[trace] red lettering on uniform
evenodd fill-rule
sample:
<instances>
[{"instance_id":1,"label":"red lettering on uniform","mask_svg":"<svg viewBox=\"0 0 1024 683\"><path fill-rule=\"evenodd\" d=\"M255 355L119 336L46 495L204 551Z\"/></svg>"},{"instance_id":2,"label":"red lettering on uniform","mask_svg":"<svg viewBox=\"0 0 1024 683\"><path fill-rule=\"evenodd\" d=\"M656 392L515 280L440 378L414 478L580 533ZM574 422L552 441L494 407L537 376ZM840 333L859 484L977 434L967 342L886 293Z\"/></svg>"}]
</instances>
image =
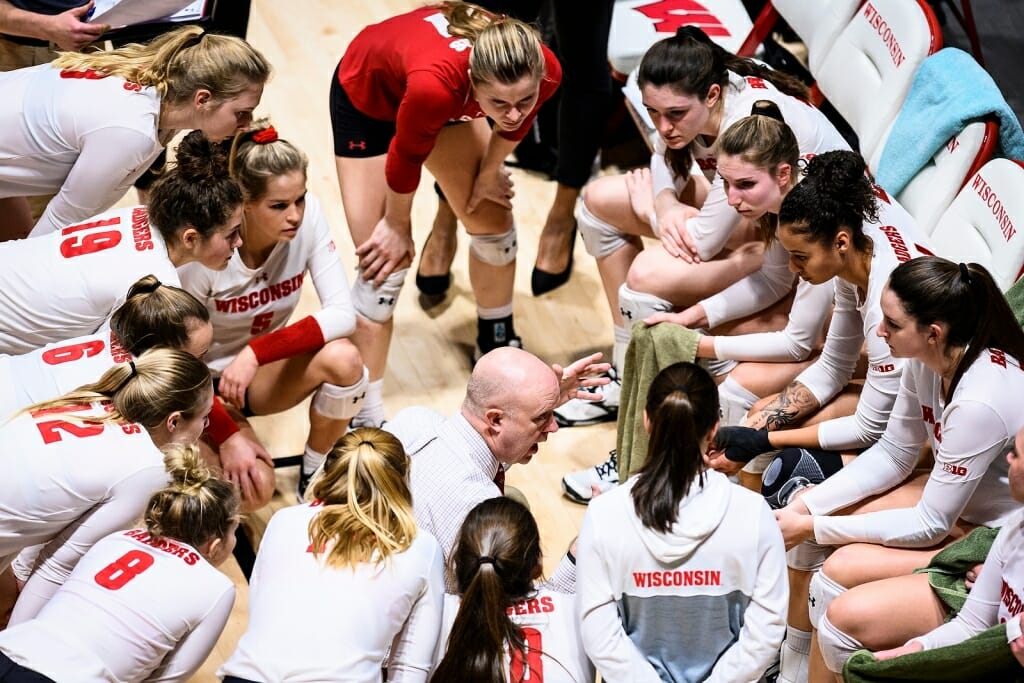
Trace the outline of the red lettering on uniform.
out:
<instances>
[{"instance_id":1,"label":"red lettering on uniform","mask_svg":"<svg viewBox=\"0 0 1024 683\"><path fill-rule=\"evenodd\" d=\"M541 609L542 607L542 612L547 613L553 612L555 608L552 597L550 596L542 596L540 599Z\"/></svg>"},{"instance_id":2,"label":"red lettering on uniform","mask_svg":"<svg viewBox=\"0 0 1024 683\"><path fill-rule=\"evenodd\" d=\"M126 81L123 85L124 90L129 91L140 92L143 86L141 84L132 82Z\"/></svg>"},{"instance_id":3,"label":"red lettering on uniform","mask_svg":"<svg viewBox=\"0 0 1024 683\"><path fill-rule=\"evenodd\" d=\"M903 262L910 261L913 257L903 238L896 227L891 225L884 225L879 228L887 238L891 245L898 261Z\"/></svg>"},{"instance_id":4,"label":"red lettering on uniform","mask_svg":"<svg viewBox=\"0 0 1024 683\"><path fill-rule=\"evenodd\" d=\"M114 591L119 590L130 581L153 565L155 560L151 554L138 550L131 550L99 571L94 577L97 584L104 588Z\"/></svg>"},{"instance_id":5,"label":"red lettering on uniform","mask_svg":"<svg viewBox=\"0 0 1024 683\"><path fill-rule=\"evenodd\" d=\"M61 242L59 248L61 255L65 258L70 258L109 249L119 244L122 236L119 230L103 231L82 236L74 234L80 231L98 227L114 226L120 223L120 217L111 218L69 226L62 229L61 234L68 237Z\"/></svg>"},{"instance_id":6,"label":"red lettering on uniform","mask_svg":"<svg viewBox=\"0 0 1024 683\"><path fill-rule=\"evenodd\" d=\"M727 37L731 35L729 31L715 15L711 13L707 7L693 0L660 0L648 4L637 6L633 8L651 20L657 33L674 33L682 26L692 25L700 28L710 37Z\"/></svg>"},{"instance_id":7,"label":"red lettering on uniform","mask_svg":"<svg viewBox=\"0 0 1024 683\"><path fill-rule=\"evenodd\" d=\"M126 423L121 425L122 432L129 435L141 433L141 426L137 424L133 423Z\"/></svg>"},{"instance_id":8,"label":"red lettering on uniform","mask_svg":"<svg viewBox=\"0 0 1024 683\"><path fill-rule=\"evenodd\" d=\"M701 170L706 172L711 171L717 171L717 162L715 158L697 158L696 162L698 166Z\"/></svg>"},{"instance_id":9,"label":"red lettering on uniform","mask_svg":"<svg viewBox=\"0 0 1024 683\"><path fill-rule=\"evenodd\" d=\"M864 6L864 10L863 15L871 26L882 39L883 43L887 49L894 65L898 68L902 65L905 60L905 55L888 23L878 12L869 1Z\"/></svg>"},{"instance_id":10,"label":"red lettering on uniform","mask_svg":"<svg viewBox=\"0 0 1024 683\"><path fill-rule=\"evenodd\" d=\"M1001 601L1011 616L1015 616L1024 611L1024 602L1013 588L1008 585L1004 579L1001 586L1000 597Z\"/></svg>"},{"instance_id":11,"label":"red lettering on uniform","mask_svg":"<svg viewBox=\"0 0 1024 683\"><path fill-rule=\"evenodd\" d=\"M132 356L123 346L113 331L110 332L110 353L114 362L117 363L126 363L134 359Z\"/></svg>"},{"instance_id":12,"label":"red lettering on uniform","mask_svg":"<svg viewBox=\"0 0 1024 683\"><path fill-rule=\"evenodd\" d=\"M187 556L183 558L184 562L189 566L193 566L199 561L200 557L196 552L189 552Z\"/></svg>"},{"instance_id":13,"label":"red lettering on uniform","mask_svg":"<svg viewBox=\"0 0 1024 683\"><path fill-rule=\"evenodd\" d=\"M64 79L74 79L97 80L107 77L107 74L102 73L92 69L88 69L83 71L61 70L60 77Z\"/></svg>"},{"instance_id":14,"label":"red lettering on uniform","mask_svg":"<svg viewBox=\"0 0 1024 683\"><path fill-rule=\"evenodd\" d=\"M972 183L972 188L989 209L999 226L1004 238L1008 243L1017 232L1010 216L996 193L979 173L975 177Z\"/></svg>"},{"instance_id":15,"label":"red lettering on uniform","mask_svg":"<svg viewBox=\"0 0 1024 683\"><path fill-rule=\"evenodd\" d=\"M214 299L215 309L218 313L226 313L230 314L243 313L267 304L287 297L300 290L306 273L300 274L279 282L271 284L259 290L229 299Z\"/></svg>"},{"instance_id":16,"label":"red lettering on uniform","mask_svg":"<svg viewBox=\"0 0 1024 683\"><path fill-rule=\"evenodd\" d=\"M994 364L998 365L1004 368L1008 367L1007 366L1006 355L1002 350L996 349L990 349L990 361Z\"/></svg>"},{"instance_id":17,"label":"red lettering on uniform","mask_svg":"<svg viewBox=\"0 0 1024 683\"><path fill-rule=\"evenodd\" d=\"M750 87L757 89L768 89L764 79L757 77L746 77L745 80Z\"/></svg>"},{"instance_id":18,"label":"red lettering on uniform","mask_svg":"<svg viewBox=\"0 0 1024 683\"><path fill-rule=\"evenodd\" d=\"M637 587L644 588L671 587L704 586L721 586L721 570L688 570L682 571L678 570L672 571L667 571L641 572L632 572L634 583Z\"/></svg>"},{"instance_id":19,"label":"red lettering on uniform","mask_svg":"<svg viewBox=\"0 0 1024 683\"><path fill-rule=\"evenodd\" d=\"M137 207L132 210L132 232L135 249L140 252L154 249L154 245L150 225L148 219L148 211L143 207Z\"/></svg>"},{"instance_id":20,"label":"red lettering on uniform","mask_svg":"<svg viewBox=\"0 0 1024 683\"><path fill-rule=\"evenodd\" d=\"M922 405L922 418L924 422L931 424L935 424L934 412L932 407Z\"/></svg>"}]
</instances>

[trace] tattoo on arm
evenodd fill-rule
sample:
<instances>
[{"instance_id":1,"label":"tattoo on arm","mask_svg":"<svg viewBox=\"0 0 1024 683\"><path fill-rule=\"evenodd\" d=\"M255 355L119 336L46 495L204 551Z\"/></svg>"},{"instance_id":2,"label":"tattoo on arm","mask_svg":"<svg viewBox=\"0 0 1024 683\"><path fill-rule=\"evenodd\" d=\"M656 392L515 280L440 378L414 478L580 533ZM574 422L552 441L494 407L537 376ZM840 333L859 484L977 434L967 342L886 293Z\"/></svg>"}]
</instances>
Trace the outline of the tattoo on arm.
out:
<instances>
[{"instance_id":1,"label":"tattoo on arm","mask_svg":"<svg viewBox=\"0 0 1024 683\"><path fill-rule=\"evenodd\" d=\"M802 383L795 381L784 388L776 398L762 408L754 418L753 422L750 426L756 429L765 428L769 431L784 429L803 419L818 408L818 402L811 392Z\"/></svg>"}]
</instances>

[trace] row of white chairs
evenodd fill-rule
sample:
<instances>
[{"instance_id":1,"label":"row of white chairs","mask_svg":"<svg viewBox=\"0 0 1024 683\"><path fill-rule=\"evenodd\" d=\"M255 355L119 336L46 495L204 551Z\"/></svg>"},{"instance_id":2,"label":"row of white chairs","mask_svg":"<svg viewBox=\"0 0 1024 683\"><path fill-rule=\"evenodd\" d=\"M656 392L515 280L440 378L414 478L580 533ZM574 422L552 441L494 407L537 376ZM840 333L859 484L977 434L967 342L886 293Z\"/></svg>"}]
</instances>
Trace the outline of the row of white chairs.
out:
<instances>
[{"instance_id":1,"label":"row of white chairs","mask_svg":"<svg viewBox=\"0 0 1024 683\"><path fill-rule=\"evenodd\" d=\"M650 144L657 134L644 108L636 82L636 68L644 52L655 41L672 34L681 25L691 23L712 29L708 34L726 48L742 56L754 56L781 16L806 45L808 68L815 80L811 95L817 105L826 98L857 134L861 153L874 173L921 62L942 48L941 28L926 0L771 0L753 23L739 0L619 0L616 4L609 44L609 60L614 72L630 74L623 90L630 110ZM996 118L990 117L969 123L933 156L895 197L930 235L940 254L959 261L973 260L989 267L1002 287L1007 288L1020 276L1024 262L1024 236L1017 235L1018 226L1024 230L1024 165L1003 159L990 161L1000 132Z\"/></svg>"}]
</instances>

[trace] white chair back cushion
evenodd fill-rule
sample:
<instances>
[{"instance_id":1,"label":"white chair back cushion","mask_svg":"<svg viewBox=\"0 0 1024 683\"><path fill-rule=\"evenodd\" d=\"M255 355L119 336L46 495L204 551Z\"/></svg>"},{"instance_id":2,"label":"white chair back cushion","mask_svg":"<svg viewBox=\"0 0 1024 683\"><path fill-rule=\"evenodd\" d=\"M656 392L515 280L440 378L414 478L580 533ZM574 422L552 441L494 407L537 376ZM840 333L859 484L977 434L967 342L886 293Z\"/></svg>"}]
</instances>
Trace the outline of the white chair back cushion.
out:
<instances>
[{"instance_id":1,"label":"white chair back cushion","mask_svg":"<svg viewBox=\"0 0 1024 683\"><path fill-rule=\"evenodd\" d=\"M860 0L772 0L772 4L781 16L806 45L808 52L808 68L813 73L819 68L829 48L842 30L854 15Z\"/></svg>"},{"instance_id":2,"label":"white chair back cushion","mask_svg":"<svg viewBox=\"0 0 1024 683\"><path fill-rule=\"evenodd\" d=\"M865 159L870 159L883 134L895 119L908 91L914 74L925 57L941 47L941 33L933 15L923 0L867 0L840 33L817 71L812 70L819 88L851 126L859 137L860 150Z\"/></svg>"},{"instance_id":3,"label":"white chair back cushion","mask_svg":"<svg viewBox=\"0 0 1024 683\"><path fill-rule=\"evenodd\" d=\"M987 268L1000 288L1005 291L1015 282L1024 263L1024 168L1017 162L1005 159L994 159L981 168L971 179L940 218L931 236L931 242L937 255L959 262L978 262Z\"/></svg>"}]
</instances>

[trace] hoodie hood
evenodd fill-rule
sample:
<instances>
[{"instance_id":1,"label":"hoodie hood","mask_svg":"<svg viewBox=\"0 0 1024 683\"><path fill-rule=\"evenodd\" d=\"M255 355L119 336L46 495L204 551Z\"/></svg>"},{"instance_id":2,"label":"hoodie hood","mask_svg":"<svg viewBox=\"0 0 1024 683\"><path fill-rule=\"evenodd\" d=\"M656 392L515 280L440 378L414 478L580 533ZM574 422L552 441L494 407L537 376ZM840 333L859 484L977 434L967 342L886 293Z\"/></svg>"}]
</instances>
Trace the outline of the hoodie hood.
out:
<instances>
[{"instance_id":1,"label":"hoodie hood","mask_svg":"<svg viewBox=\"0 0 1024 683\"><path fill-rule=\"evenodd\" d=\"M644 527L634 509L631 493L619 498L626 507L623 517L630 520L636 532L650 553L660 562L670 564L685 560L694 553L707 537L716 530L724 518L734 486L726 476L713 470L707 470L704 475L705 481L702 487L695 481L689 492L680 502L676 521L668 534ZM633 478L624 485L630 490L637 480Z\"/></svg>"}]
</instances>

